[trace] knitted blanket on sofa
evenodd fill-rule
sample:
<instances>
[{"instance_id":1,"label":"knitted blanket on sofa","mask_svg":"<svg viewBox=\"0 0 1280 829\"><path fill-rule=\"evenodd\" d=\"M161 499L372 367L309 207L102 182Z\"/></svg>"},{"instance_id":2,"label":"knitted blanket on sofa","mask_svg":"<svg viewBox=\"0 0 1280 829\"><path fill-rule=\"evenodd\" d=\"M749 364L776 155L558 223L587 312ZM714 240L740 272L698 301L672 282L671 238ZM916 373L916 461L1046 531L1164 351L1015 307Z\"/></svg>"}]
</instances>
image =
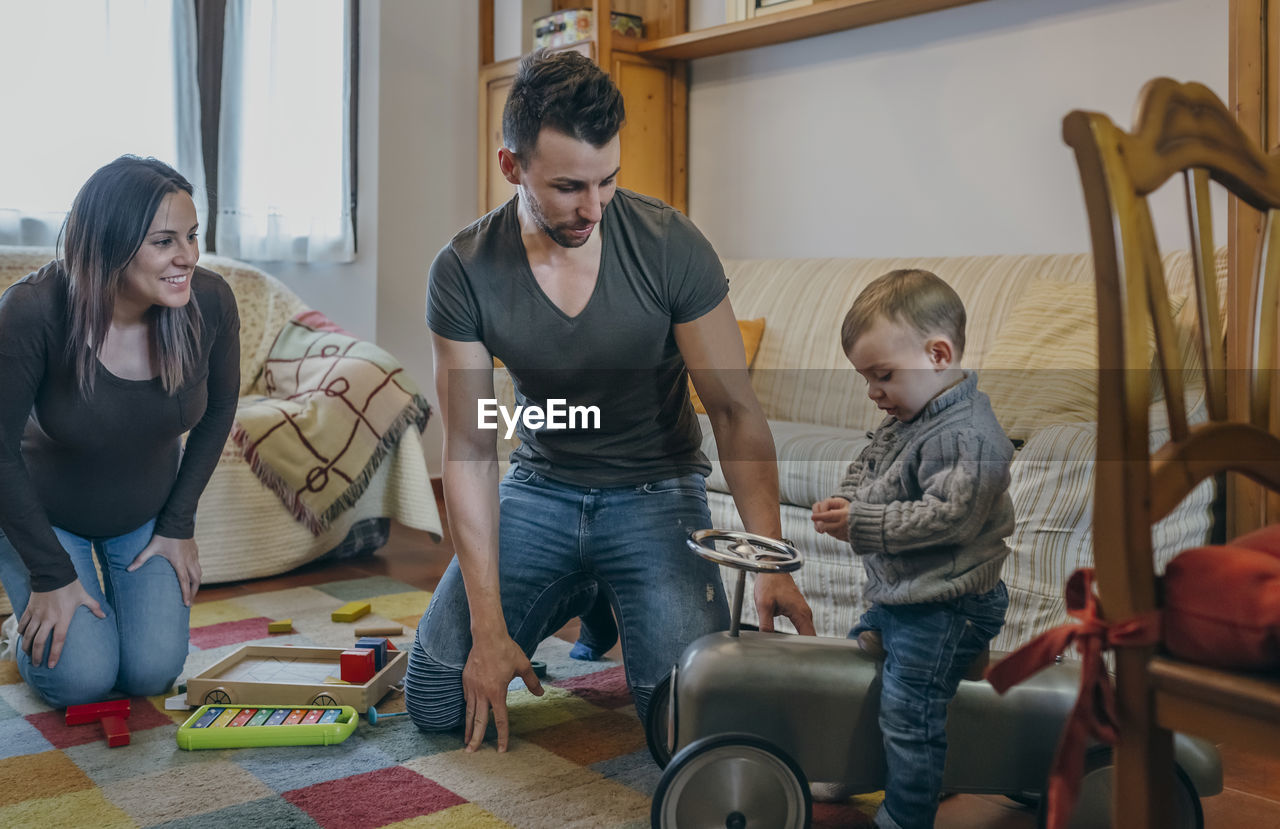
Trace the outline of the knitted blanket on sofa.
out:
<instances>
[{"instance_id":1,"label":"knitted blanket on sofa","mask_svg":"<svg viewBox=\"0 0 1280 829\"><path fill-rule=\"evenodd\" d=\"M306 310L294 316L280 331L269 353L260 384L266 395L241 399L232 436L260 480L278 496L295 517L317 535L325 531L331 521L360 498L374 473L410 423L422 432L430 415L430 406L393 356L375 345L348 334L316 310Z\"/></svg>"}]
</instances>

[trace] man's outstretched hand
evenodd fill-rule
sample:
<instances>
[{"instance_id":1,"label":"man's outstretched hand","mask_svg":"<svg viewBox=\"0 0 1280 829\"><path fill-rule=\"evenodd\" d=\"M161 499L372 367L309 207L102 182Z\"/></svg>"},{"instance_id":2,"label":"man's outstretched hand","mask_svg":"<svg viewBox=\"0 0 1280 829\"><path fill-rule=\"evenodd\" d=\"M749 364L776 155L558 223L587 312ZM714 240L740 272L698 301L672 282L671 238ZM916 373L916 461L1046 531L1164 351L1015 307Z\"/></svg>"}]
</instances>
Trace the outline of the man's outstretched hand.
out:
<instances>
[{"instance_id":1,"label":"man's outstretched hand","mask_svg":"<svg viewBox=\"0 0 1280 829\"><path fill-rule=\"evenodd\" d=\"M499 752L505 752L508 746L509 728L506 700L509 682L518 675L534 695L541 696L544 692L530 661L515 642L505 634L491 641L475 641L463 671L463 687L466 704L465 715L464 740L468 754L482 746L491 711L497 732L497 747Z\"/></svg>"},{"instance_id":2,"label":"man's outstretched hand","mask_svg":"<svg viewBox=\"0 0 1280 829\"><path fill-rule=\"evenodd\" d=\"M812 611L789 573L762 574L757 575L754 588L755 600L761 631L770 632L774 631L774 617L783 615L790 620L801 635L815 635L816 631L813 622Z\"/></svg>"}]
</instances>

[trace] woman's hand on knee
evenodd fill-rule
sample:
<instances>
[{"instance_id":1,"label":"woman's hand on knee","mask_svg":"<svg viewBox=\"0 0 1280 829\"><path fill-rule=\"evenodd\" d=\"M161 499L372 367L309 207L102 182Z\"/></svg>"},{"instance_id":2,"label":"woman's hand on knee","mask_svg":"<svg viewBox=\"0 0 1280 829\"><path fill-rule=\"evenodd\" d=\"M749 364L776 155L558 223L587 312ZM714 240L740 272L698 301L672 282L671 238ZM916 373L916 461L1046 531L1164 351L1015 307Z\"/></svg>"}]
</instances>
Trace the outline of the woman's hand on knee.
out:
<instances>
[{"instance_id":1,"label":"woman's hand on knee","mask_svg":"<svg viewBox=\"0 0 1280 829\"><path fill-rule=\"evenodd\" d=\"M497 746L499 753L507 750L509 730L506 700L508 685L517 674L534 695L541 696L544 691L533 670L531 662L520 647L507 635L493 641L474 641L463 672L463 686L466 705L464 739L467 752L473 752L482 745L491 710L497 734Z\"/></svg>"},{"instance_id":2,"label":"woman's hand on knee","mask_svg":"<svg viewBox=\"0 0 1280 829\"><path fill-rule=\"evenodd\" d=\"M201 584L202 571L198 559L198 547L193 538L185 539L175 539L153 534L152 539L127 568L127 572L134 572L154 556L161 556L170 562L178 578L184 604L189 607Z\"/></svg>"},{"instance_id":3,"label":"woman's hand on knee","mask_svg":"<svg viewBox=\"0 0 1280 829\"><path fill-rule=\"evenodd\" d=\"M17 631L22 640L22 646L36 667L43 661L46 645L50 643L48 665L51 670L58 663L72 619L77 608L83 604L99 618L107 618L98 602L89 595L81 583L77 580L55 590L42 592L32 592L27 605L19 621Z\"/></svg>"}]
</instances>

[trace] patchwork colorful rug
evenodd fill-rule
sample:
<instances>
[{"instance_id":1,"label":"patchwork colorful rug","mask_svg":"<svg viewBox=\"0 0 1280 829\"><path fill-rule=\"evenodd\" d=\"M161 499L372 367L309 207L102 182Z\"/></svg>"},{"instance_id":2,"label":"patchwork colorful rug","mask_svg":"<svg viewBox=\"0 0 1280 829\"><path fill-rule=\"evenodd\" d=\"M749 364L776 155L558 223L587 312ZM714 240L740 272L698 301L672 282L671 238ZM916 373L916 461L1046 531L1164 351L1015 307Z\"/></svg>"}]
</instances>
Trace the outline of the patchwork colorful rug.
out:
<instances>
[{"instance_id":1,"label":"patchwork colorful rug","mask_svg":"<svg viewBox=\"0 0 1280 829\"><path fill-rule=\"evenodd\" d=\"M133 699L129 746L108 749L98 725L64 726L62 711L49 709L20 679L13 661L0 662L0 827L165 827L197 829L316 827L433 829L531 827L600 829L648 827L650 799L661 773L649 755L619 663L571 661L568 643L551 638L536 655L549 666L543 698L533 697L517 679L510 697L512 738L509 752L500 756L490 744L475 754L464 753L458 735L424 735L404 716L360 725L347 741L334 746L185 751L176 746L175 731L188 712L164 710L164 698ZM350 647L356 625L399 622L406 632L392 642L407 649L430 594L393 579L376 577L295 588L197 604L192 611L191 652L182 679L199 673L246 643ZM874 802L815 805L815 827L869 827ZM332 623L329 612L356 599L370 601L373 613L352 624ZM268 636L267 621L291 617L295 633ZM380 713L404 709L394 694L378 706Z\"/></svg>"}]
</instances>

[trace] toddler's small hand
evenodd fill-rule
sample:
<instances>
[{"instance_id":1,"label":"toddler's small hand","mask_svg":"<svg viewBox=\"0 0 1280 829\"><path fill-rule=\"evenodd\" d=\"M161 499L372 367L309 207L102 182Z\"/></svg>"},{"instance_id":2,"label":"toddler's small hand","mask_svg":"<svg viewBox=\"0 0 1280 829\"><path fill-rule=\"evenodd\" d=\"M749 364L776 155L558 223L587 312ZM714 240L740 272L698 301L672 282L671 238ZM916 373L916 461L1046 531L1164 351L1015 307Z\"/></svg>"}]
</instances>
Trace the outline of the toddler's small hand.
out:
<instances>
[{"instance_id":1,"label":"toddler's small hand","mask_svg":"<svg viewBox=\"0 0 1280 829\"><path fill-rule=\"evenodd\" d=\"M822 500L813 505L811 519L817 532L827 534L840 540L848 540L848 534L849 502L842 498L833 497Z\"/></svg>"}]
</instances>

